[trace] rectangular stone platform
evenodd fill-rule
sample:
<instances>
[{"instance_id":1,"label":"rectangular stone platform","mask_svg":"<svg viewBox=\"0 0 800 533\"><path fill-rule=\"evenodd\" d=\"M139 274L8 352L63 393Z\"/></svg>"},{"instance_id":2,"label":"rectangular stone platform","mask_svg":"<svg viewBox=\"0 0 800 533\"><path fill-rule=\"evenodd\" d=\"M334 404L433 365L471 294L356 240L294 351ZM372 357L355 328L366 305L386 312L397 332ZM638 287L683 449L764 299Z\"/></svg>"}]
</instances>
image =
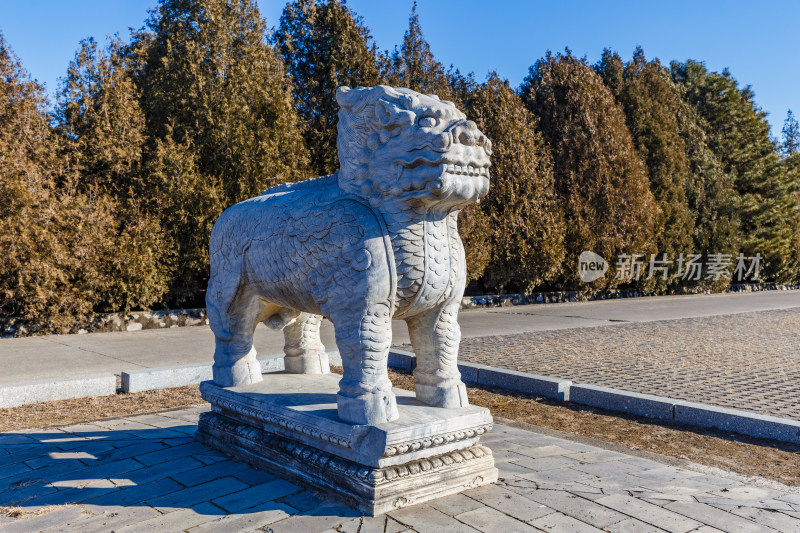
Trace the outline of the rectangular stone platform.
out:
<instances>
[{"instance_id":1,"label":"rectangular stone platform","mask_svg":"<svg viewBox=\"0 0 800 533\"><path fill-rule=\"evenodd\" d=\"M205 444L259 467L273 471L288 479L312 485L336 496L366 514L374 515L437 498L496 481L497 473L491 451L478 443L480 436L491 428L492 418L487 409L475 406L455 409L443 409L426 406L416 400L412 392L394 388L400 416L398 420L374 426L351 425L338 419L336 405L339 375L265 374L262 382L241 387L222 388L209 381L201 384L202 397L211 403L212 412L202 414L196 438Z\"/></svg>"}]
</instances>

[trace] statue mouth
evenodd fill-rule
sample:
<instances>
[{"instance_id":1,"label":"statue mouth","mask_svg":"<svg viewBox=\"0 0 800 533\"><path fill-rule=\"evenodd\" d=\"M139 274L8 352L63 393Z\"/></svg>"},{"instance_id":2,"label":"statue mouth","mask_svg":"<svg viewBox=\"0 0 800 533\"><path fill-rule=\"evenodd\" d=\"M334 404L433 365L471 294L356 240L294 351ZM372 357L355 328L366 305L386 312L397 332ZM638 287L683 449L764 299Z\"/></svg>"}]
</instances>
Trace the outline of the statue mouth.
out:
<instances>
[{"instance_id":1,"label":"statue mouth","mask_svg":"<svg viewBox=\"0 0 800 533\"><path fill-rule=\"evenodd\" d=\"M408 199L429 197L448 202L465 205L477 201L487 193L490 179L489 164L481 165L469 163L461 164L442 162L438 164L428 161L411 165L400 165L401 173L393 191L400 198Z\"/></svg>"},{"instance_id":2,"label":"statue mouth","mask_svg":"<svg viewBox=\"0 0 800 533\"><path fill-rule=\"evenodd\" d=\"M451 164L442 164L443 171L453 175L480 176L488 176L489 173L488 164L484 166L478 166L470 164L463 165Z\"/></svg>"},{"instance_id":3,"label":"statue mouth","mask_svg":"<svg viewBox=\"0 0 800 533\"><path fill-rule=\"evenodd\" d=\"M482 176L489 177L490 162L481 163L469 161L468 162L443 159L435 161L431 161L423 157L418 157L410 161L398 159L394 162L401 166L404 170L409 171L424 172L431 175L441 175L445 173L458 176ZM438 173L434 171L438 168ZM430 172L426 171L430 168Z\"/></svg>"},{"instance_id":4,"label":"statue mouth","mask_svg":"<svg viewBox=\"0 0 800 533\"><path fill-rule=\"evenodd\" d=\"M390 187L391 193L400 198L427 198L452 205L477 201L488 192L490 177L490 159L484 150L471 147L458 147L446 154L441 154L414 150L394 159L394 163L399 171L396 179Z\"/></svg>"}]
</instances>

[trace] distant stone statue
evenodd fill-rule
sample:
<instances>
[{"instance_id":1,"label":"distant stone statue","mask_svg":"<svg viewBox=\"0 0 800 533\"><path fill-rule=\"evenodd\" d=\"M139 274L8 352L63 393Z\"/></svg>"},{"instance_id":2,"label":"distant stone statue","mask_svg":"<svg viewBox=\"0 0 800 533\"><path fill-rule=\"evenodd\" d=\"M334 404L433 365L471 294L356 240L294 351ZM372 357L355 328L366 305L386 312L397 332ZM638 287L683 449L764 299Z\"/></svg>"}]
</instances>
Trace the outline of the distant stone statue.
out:
<instances>
[{"instance_id":1,"label":"distant stone statue","mask_svg":"<svg viewBox=\"0 0 800 533\"><path fill-rule=\"evenodd\" d=\"M406 320L418 365L414 373L416 398L428 405L442 407L468 406L467 395L456 364L460 335L457 317L466 279L464 250L457 229L457 211L483 198L489 189L490 141L452 103L406 89L381 86L370 88L339 88L338 153L342 168L333 175L274 187L225 211L215 224L210 242L211 272L207 295L208 317L216 339L213 373L215 383L226 388L261 381L261 369L251 340L258 321L284 330L287 373L329 373L329 363L319 336L322 314L332 321L344 369L337 400L339 418L353 424L379 424L399 417L387 372L387 360L392 338L392 317Z\"/></svg>"}]
</instances>

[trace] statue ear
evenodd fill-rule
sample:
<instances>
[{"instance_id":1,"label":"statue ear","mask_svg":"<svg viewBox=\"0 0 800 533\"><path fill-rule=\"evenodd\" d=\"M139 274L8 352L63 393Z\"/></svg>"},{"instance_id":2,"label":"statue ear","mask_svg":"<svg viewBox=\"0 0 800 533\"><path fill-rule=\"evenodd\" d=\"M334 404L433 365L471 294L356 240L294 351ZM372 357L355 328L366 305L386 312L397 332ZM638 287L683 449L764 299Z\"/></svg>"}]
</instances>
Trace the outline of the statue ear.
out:
<instances>
[{"instance_id":1,"label":"statue ear","mask_svg":"<svg viewBox=\"0 0 800 533\"><path fill-rule=\"evenodd\" d=\"M336 91L336 100L342 110L348 110L357 114L367 105L368 98L365 98L365 94L369 92L371 89L362 87L351 88L347 86L339 86Z\"/></svg>"},{"instance_id":2,"label":"statue ear","mask_svg":"<svg viewBox=\"0 0 800 533\"><path fill-rule=\"evenodd\" d=\"M410 111L401 109L393 103L382 98L377 100L375 107L375 111L376 117L382 126L388 128L404 127L413 124L416 117L414 113Z\"/></svg>"}]
</instances>

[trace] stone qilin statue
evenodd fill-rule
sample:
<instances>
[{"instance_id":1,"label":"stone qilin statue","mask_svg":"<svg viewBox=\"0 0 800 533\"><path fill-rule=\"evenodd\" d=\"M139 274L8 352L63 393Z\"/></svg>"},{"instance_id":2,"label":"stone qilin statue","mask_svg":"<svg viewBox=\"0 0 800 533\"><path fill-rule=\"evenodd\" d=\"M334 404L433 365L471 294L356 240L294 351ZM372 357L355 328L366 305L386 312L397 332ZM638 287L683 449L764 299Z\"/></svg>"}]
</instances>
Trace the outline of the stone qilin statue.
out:
<instances>
[{"instance_id":1,"label":"stone qilin statue","mask_svg":"<svg viewBox=\"0 0 800 533\"><path fill-rule=\"evenodd\" d=\"M392 317L406 320L417 361L415 392L419 401L438 408L467 406L467 396L456 363L460 334L457 316L466 278L464 253L457 229L457 211L488 194L491 142L452 103L406 89L380 87L339 88L338 153L342 168L333 175L274 187L225 211L214 226L210 244L211 274L207 295L208 316L216 339L214 382L224 388L258 382L263 378L251 340L258 321L285 331L285 370L290 373L329 373L329 364L318 334L323 314L332 321L344 369L337 398L339 418L353 424L379 424L399 417L386 368L392 336Z\"/></svg>"}]
</instances>

